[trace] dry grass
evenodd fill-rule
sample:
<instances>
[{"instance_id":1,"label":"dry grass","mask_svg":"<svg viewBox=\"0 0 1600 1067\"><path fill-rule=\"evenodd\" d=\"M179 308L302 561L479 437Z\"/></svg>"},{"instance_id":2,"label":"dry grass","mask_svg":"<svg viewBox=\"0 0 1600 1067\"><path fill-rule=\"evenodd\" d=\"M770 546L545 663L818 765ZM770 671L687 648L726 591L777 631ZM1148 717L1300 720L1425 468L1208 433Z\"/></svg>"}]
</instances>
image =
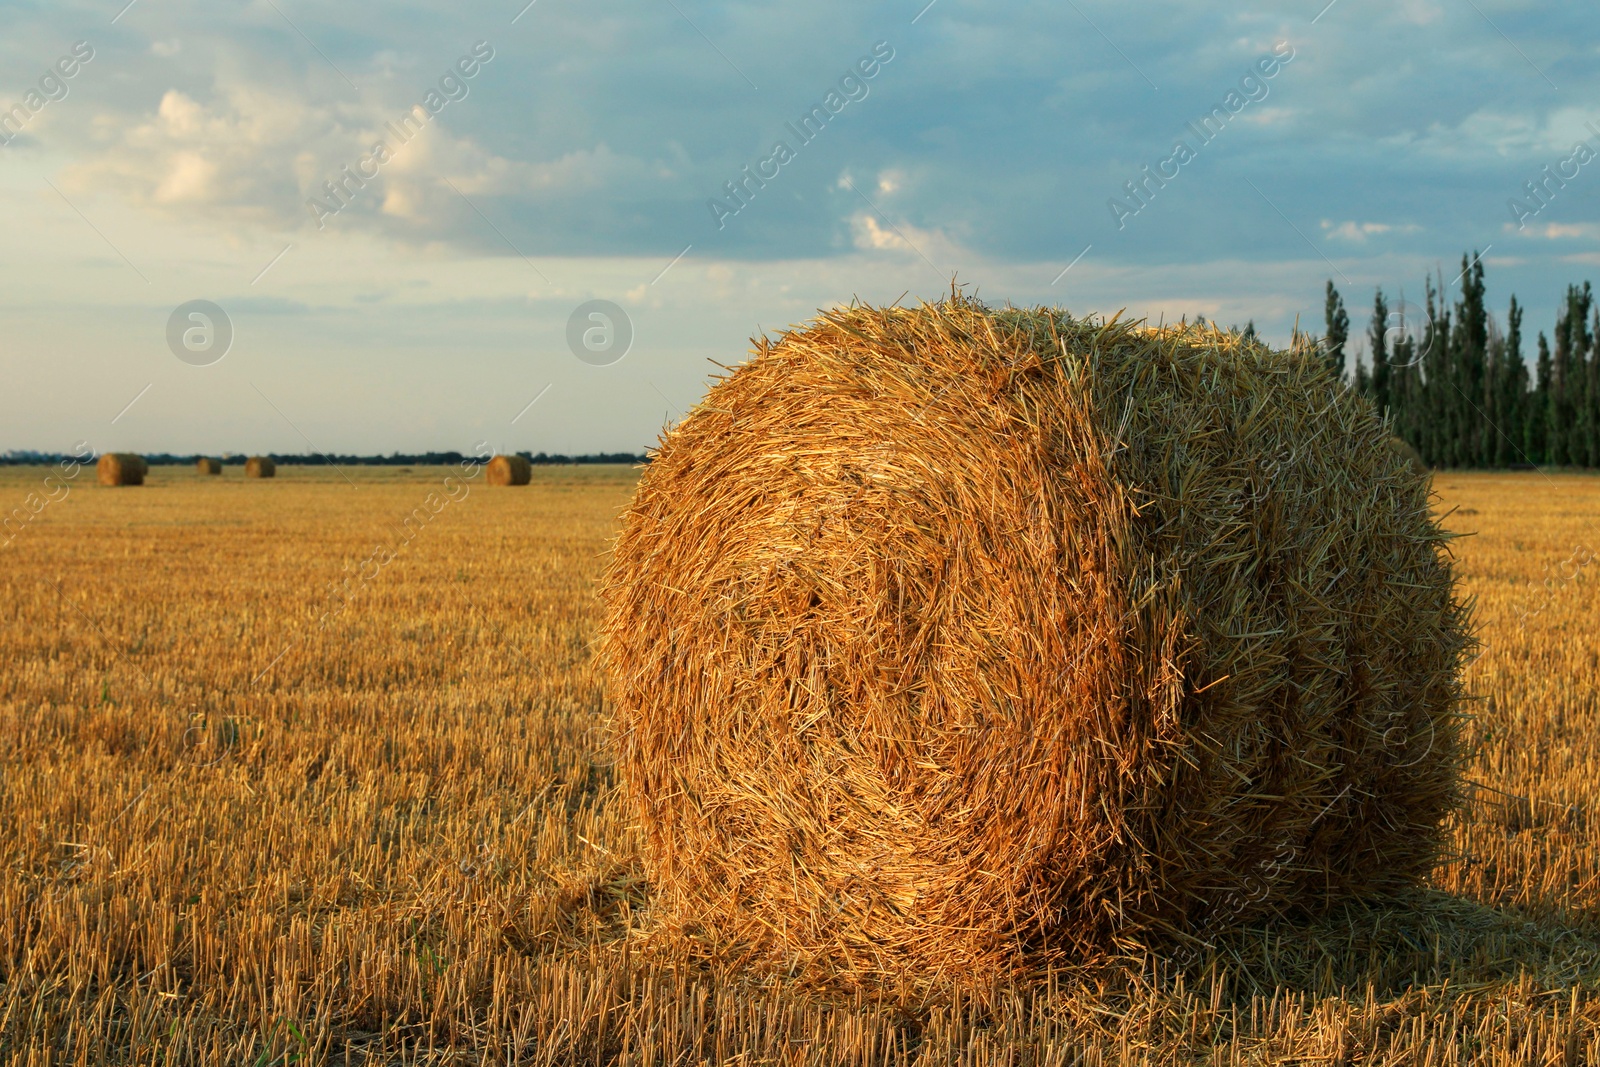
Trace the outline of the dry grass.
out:
<instances>
[{"instance_id":1,"label":"dry grass","mask_svg":"<svg viewBox=\"0 0 1600 1067\"><path fill-rule=\"evenodd\" d=\"M1572 550L1600 543L1600 479L1439 474L1450 528L1480 533L1455 543L1468 592L1477 594L1486 647L1467 678L1482 699L1470 731L1474 796L1429 887L1382 909L1350 908L1313 923L1258 923L1183 958L1056 975L1034 986L920 1010L816 994L784 978L756 980L644 946L651 899L625 812L615 797L591 642L599 618L591 589L634 476L625 470L540 469L526 494L471 493L434 513L407 544L399 530L448 472L334 471L287 468L274 494L174 468L141 494L76 493L49 506L9 545L0 609L0 1061L27 1063L902 1063L1600 1063L1600 715L1593 568ZM0 491L16 502L37 488L46 470L0 469Z\"/></svg>"}]
</instances>

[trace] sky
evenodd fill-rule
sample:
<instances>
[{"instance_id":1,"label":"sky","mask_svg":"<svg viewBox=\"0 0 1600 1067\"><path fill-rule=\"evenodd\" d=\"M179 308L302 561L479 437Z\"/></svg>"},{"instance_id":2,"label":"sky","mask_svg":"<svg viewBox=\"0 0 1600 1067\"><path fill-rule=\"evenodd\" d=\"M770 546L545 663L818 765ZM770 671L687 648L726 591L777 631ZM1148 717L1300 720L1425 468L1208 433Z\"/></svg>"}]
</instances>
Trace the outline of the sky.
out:
<instances>
[{"instance_id":1,"label":"sky","mask_svg":"<svg viewBox=\"0 0 1600 1067\"><path fill-rule=\"evenodd\" d=\"M1296 322L1320 333L1324 284L1332 278L1364 334L1375 287L1420 304L1425 274L1454 288L1463 253L1482 253L1492 305L1501 316L1512 292L1528 307L1524 333L1549 332L1564 286L1600 274L1600 27L1587 5L1486 0L1347 0L1221 5L1176 0L757 4L667 0L319 4L303 0L5 0L0 14L0 449L203 452L549 451L642 451L701 398L715 374L747 357L752 337L774 334L838 303L936 300L955 284L991 304L1056 305L1075 313L1247 323L1282 345Z\"/></svg>"}]
</instances>

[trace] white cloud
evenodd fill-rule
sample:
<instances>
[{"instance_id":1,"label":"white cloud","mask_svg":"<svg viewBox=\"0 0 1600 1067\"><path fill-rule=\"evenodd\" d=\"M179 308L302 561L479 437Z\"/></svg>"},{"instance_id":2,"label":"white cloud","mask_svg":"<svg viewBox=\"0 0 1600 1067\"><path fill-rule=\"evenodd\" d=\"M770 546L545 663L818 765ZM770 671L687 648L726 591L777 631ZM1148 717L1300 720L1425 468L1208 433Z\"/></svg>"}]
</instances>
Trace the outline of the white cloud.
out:
<instances>
[{"instance_id":1,"label":"white cloud","mask_svg":"<svg viewBox=\"0 0 1600 1067\"><path fill-rule=\"evenodd\" d=\"M1283 126L1288 124L1299 114L1296 109L1285 107L1274 106L1250 109L1238 116L1241 121L1246 124L1260 126Z\"/></svg>"},{"instance_id":2,"label":"white cloud","mask_svg":"<svg viewBox=\"0 0 1600 1067\"><path fill-rule=\"evenodd\" d=\"M221 76L209 94L169 88L152 111L131 116L103 110L91 122L94 149L66 167L66 185L80 192L113 191L136 206L158 214L179 214L283 232L315 225L317 219L305 204L309 197L332 203L324 182L340 182L346 166L355 171L380 139L389 147L391 158L363 188L352 187L350 210L338 212L341 227L383 227L385 218L403 226L405 235L416 237L454 224L467 209L445 179L470 198L503 197L533 200L552 196L579 197L621 184L636 185L659 179L659 165L616 153L604 142L545 161L514 160L488 150L473 137L457 135L449 127L456 110L474 107L471 96L453 103L404 142L393 132L407 108L368 101L338 104L316 103L275 87Z\"/></svg>"},{"instance_id":3,"label":"white cloud","mask_svg":"<svg viewBox=\"0 0 1600 1067\"><path fill-rule=\"evenodd\" d=\"M888 224L881 223L874 213L863 210L851 216L850 223L854 248L862 250L901 250L923 255L936 256L943 252L954 252L952 240L940 232L920 229L903 222Z\"/></svg>"},{"instance_id":4,"label":"white cloud","mask_svg":"<svg viewBox=\"0 0 1600 1067\"><path fill-rule=\"evenodd\" d=\"M1426 26L1438 21L1443 14L1442 8L1429 0L1401 0L1398 6L1399 13L1406 21L1419 26Z\"/></svg>"},{"instance_id":5,"label":"white cloud","mask_svg":"<svg viewBox=\"0 0 1600 1067\"><path fill-rule=\"evenodd\" d=\"M1420 232L1421 226L1414 224L1403 224L1399 225L1373 222L1358 222L1349 220L1335 224L1332 220L1322 219L1321 228L1329 238L1360 243L1365 243L1370 236L1392 233L1408 234Z\"/></svg>"},{"instance_id":6,"label":"white cloud","mask_svg":"<svg viewBox=\"0 0 1600 1067\"><path fill-rule=\"evenodd\" d=\"M1550 240L1577 239L1600 239L1600 223L1550 223L1529 226L1522 231L1530 236L1541 237ZM1506 229L1515 230L1514 226L1507 224Z\"/></svg>"}]
</instances>

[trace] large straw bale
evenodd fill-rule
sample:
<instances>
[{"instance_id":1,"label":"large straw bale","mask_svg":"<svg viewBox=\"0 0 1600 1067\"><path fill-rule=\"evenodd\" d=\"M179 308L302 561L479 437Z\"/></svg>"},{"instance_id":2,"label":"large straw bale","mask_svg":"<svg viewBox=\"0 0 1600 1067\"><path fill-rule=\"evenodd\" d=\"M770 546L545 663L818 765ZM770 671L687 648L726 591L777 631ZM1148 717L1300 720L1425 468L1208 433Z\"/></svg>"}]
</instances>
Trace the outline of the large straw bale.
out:
<instances>
[{"instance_id":1,"label":"large straw bale","mask_svg":"<svg viewBox=\"0 0 1600 1067\"><path fill-rule=\"evenodd\" d=\"M527 458L517 454L495 455L487 465L486 476L487 484L498 486L518 486L527 485L531 482L532 465Z\"/></svg>"},{"instance_id":2,"label":"large straw bale","mask_svg":"<svg viewBox=\"0 0 1600 1067\"><path fill-rule=\"evenodd\" d=\"M199 457L197 461L197 469L200 474L209 475L220 475L222 470L222 465L220 461L214 458L208 457Z\"/></svg>"},{"instance_id":3,"label":"large straw bale","mask_svg":"<svg viewBox=\"0 0 1600 1067\"><path fill-rule=\"evenodd\" d=\"M636 809L665 927L854 983L911 975L928 982L1203 934L1222 925L1399 889L1431 869L1459 785L1458 672L1471 638L1425 483L1407 469L1374 407L1328 375L1318 354L1276 352L1215 330L1078 320L1051 309L994 311L960 297L930 308L841 308L758 348L664 438L630 505L603 584L603 643L623 785Z\"/></svg>"},{"instance_id":4,"label":"large straw bale","mask_svg":"<svg viewBox=\"0 0 1600 1067\"><path fill-rule=\"evenodd\" d=\"M148 471L147 464L140 455L126 453L103 453L97 463L97 477L99 484L107 486L131 486L142 485Z\"/></svg>"},{"instance_id":5,"label":"large straw bale","mask_svg":"<svg viewBox=\"0 0 1600 1067\"><path fill-rule=\"evenodd\" d=\"M271 478L275 477L276 468L273 460L264 456L252 456L247 459L245 466L245 476L253 478Z\"/></svg>"}]
</instances>

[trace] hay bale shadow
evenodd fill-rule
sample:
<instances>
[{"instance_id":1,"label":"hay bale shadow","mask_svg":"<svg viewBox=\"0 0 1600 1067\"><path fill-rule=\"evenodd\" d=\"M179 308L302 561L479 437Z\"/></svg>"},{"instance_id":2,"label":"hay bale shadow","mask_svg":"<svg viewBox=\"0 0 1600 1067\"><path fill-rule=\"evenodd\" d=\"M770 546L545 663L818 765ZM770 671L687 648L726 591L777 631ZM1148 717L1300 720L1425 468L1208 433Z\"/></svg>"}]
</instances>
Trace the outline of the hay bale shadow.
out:
<instances>
[{"instance_id":1,"label":"hay bale shadow","mask_svg":"<svg viewBox=\"0 0 1600 1067\"><path fill-rule=\"evenodd\" d=\"M1220 974L1237 1000L1287 991L1332 997L1368 991L1380 1000L1420 988L1481 986L1531 976L1542 986L1562 988L1600 976L1600 928L1558 913L1537 919L1434 889L1421 888L1378 902L1348 902L1316 918L1288 916L1243 926L1219 934L1207 948L1180 947L1164 955L1155 948L1142 964L1159 985L1181 976L1188 986Z\"/></svg>"}]
</instances>

